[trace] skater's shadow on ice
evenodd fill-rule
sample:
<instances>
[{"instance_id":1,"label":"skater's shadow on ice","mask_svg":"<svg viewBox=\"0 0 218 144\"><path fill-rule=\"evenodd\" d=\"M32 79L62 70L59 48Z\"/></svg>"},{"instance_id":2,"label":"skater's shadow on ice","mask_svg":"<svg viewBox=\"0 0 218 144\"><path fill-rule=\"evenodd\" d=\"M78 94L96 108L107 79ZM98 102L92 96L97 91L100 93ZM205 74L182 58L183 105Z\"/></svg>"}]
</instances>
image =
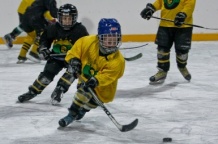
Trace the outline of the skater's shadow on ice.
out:
<instances>
[{"instance_id":1,"label":"skater's shadow on ice","mask_svg":"<svg viewBox=\"0 0 218 144\"><path fill-rule=\"evenodd\" d=\"M73 124L66 127L60 127L60 126L57 128L58 130L67 132L72 131L82 133L89 134L87 133L91 134L95 132L97 130L92 129L88 129L86 125L81 124L81 122L76 121L74 122L73 123Z\"/></svg>"},{"instance_id":2,"label":"skater's shadow on ice","mask_svg":"<svg viewBox=\"0 0 218 144\"><path fill-rule=\"evenodd\" d=\"M184 84L188 82L172 82L172 83L157 85L148 85L145 87L133 89L127 90L118 90L116 94L116 98L130 98L147 97L152 96L156 94L161 92L168 91L175 88L176 87L180 84Z\"/></svg>"},{"instance_id":3,"label":"skater's shadow on ice","mask_svg":"<svg viewBox=\"0 0 218 144\"><path fill-rule=\"evenodd\" d=\"M54 113L58 113L58 110L63 106L57 105L59 106L52 106L51 104L45 103L38 103L31 101L27 101L29 102L22 103L22 104L18 102L17 101L15 106L4 106L0 108L0 117L3 118L7 119L8 118L22 116L33 116L39 114L48 115Z\"/></svg>"}]
</instances>

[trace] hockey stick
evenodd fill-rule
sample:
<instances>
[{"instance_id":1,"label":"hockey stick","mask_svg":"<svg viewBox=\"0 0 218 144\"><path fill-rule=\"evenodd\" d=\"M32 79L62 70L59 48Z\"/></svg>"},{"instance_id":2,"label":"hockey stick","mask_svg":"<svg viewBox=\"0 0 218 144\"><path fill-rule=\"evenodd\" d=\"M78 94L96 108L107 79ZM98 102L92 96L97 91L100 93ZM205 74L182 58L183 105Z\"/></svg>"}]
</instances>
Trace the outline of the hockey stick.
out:
<instances>
[{"instance_id":1,"label":"hockey stick","mask_svg":"<svg viewBox=\"0 0 218 144\"><path fill-rule=\"evenodd\" d=\"M125 57L123 58L127 61L133 61L138 59L142 57L143 55L144 54L140 53L134 56L130 57L127 58ZM66 54L50 54L51 57L59 57L66 56Z\"/></svg>"},{"instance_id":2,"label":"hockey stick","mask_svg":"<svg viewBox=\"0 0 218 144\"><path fill-rule=\"evenodd\" d=\"M185 25L189 25L189 26L201 28L211 30L218 30L218 28L209 28L197 25L193 24L183 23ZM166 21L173 22L175 21L173 20L163 18L159 18L159 17L152 16L152 18Z\"/></svg>"},{"instance_id":3,"label":"hockey stick","mask_svg":"<svg viewBox=\"0 0 218 144\"><path fill-rule=\"evenodd\" d=\"M144 54L140 53L134 56L130 57L127 58L125 57L123 58L127 61L133 61L138 59L142 57L143 55Z\"/></svg>"},{"instance_id":4,"label":"hockey stick","mask_svg":"<svg viewBox=\"0 0 218 144\"><path fill-rule=\"evenodd\" d=\"M66 53L62 53L58 54L50 54L50 57L59 57L66 56Z\"/></svg>"},{"instance_id":5,"label":"hockey stick","mask_svg":"<svg viewBox=\"0 0 218 144\"><path fill-rule=\"evenodd\" d=\"M140 48L144 46L149 45L147 43L139 46L131 47L127 47L119 48L119 50L123 50L132 49Z\"/></svg>"},{"instance_id":6,"label":"hockey stick","mask_svg":"<svg viewBox=\"0 0 218 144\"><path fill-rule=\"evenodd\" d=\"M137 126L138 122L138 119L136 119L132 122L130 124L124 125L119 124L110 112L98 98L97 96L89 86L88 89L88 90L91 94L97 103L104 111L111 120L115 125L121 132L125 132L129 131L133 129ZM77 77L78 75L79 80L83 81L82 82L82 83L86 83L85 82L82 77L78 74Z\"/></svg>"}]
</instances>

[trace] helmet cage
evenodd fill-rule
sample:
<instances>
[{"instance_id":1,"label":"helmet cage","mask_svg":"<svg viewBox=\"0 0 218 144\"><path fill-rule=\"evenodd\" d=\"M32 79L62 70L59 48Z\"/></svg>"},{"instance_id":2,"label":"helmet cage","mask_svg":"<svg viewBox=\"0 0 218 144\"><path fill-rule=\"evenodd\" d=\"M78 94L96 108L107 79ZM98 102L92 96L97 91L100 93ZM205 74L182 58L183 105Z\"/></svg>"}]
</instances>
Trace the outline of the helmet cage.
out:
<instances>
[{"instance_id":1,"label":"helmet cage","mask_svg":"<svg viewBox=\"0 0 218 144\"><path fill-rule=\"evenodd\" d=\"M121 34L100 34L102 35L98 35L99 39L100 47L101 52L104 54L110 54L116 52L119 48L122 43L121 40Z\"/></svg>"},{"instance_id":2,"label":"helmet cage","mask_svg":"<svg viewBox=\"0 0 218 144\"><path fill-rule=\"evenodd\" d=\"M116 52L119 48L122 43L122 40L121 29L120 25L116 19L111 18L107 19L104 18L100 20L98 27L98 36L99 40L100 50L103 54L110 54Z\"/></svg>"},{"instance_id":3,"label":"helmet cage","mask_svg":"<svg viewBox=\"0 0 218 144\"><path fill-rule=\"evenodd\" d=\"M62 6L61 6L58 11L58 15L57 17L60 24L65 30L69 30L70 28L74 26L74 25L77 21L78 16L78 12L75 6L74 6L70 4L66 4ZM64 24L63 20L64 22L64 17L66 17L67 16L71 16L72 18L72 23L68 25L69 24L65 25L67 24Z\"/></svg>"}]
</instances>

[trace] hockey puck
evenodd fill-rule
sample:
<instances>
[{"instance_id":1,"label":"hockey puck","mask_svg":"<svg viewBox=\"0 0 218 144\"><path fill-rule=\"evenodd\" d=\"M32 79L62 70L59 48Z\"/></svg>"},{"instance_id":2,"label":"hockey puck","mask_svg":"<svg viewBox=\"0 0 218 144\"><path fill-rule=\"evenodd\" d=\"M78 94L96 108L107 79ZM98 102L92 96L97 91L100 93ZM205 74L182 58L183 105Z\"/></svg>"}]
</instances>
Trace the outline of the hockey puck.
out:
<instances>
[{"instance_id":1,"label":"hockey puck","mask_svg":"<svg viewBox=\"0 0 218 144\"><path fill-rule=\"evenodd\" d=\"M172 138L166 137L167 138L163 138L163 142L172 142Z\"/></svg>"}]
</instances>

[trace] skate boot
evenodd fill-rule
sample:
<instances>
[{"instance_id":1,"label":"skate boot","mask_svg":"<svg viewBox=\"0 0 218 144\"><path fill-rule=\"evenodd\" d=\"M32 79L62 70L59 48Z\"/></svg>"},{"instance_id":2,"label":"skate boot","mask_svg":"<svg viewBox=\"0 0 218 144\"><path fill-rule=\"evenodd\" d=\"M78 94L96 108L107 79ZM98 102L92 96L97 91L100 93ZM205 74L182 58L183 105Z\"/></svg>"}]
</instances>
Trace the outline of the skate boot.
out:
<instances>
[{"instance_id":1,"label":"skate boot","mask_svg":"<svg viewBox=\"0 0 218 144\"><path fill-rule=\"evenodd\" d=\"M69 111L68 115L63 118L59 120L59 125L62 127L66 127L67 126L75 120L77 116L76 114L70 111Z\"/></svg>"},{"instance_id":2,"label":"skate boot","mask_svg":"<svg viewBox=\"0 0 218 144\"><path fill-rule=\"evenodd\" d=\"M5 43L8 48L12 48L13 46L13 42L14 38L10 35L12 34L6 34L3 38L3 39Z\"/></svg>"},{"instance_id":3,"label":"skate boot","mask_svg":"<svg viewBox=\"0 0 218 144\"><path fill-rule=\"evenodd\" d=\"M83 107L79 112L76 118L76 120L80 120L85 116L86 112L90 111L89 110L85 110Z\"/></svg>"},{"instance_id":4,"label":"skate boot","mask_svg":"<svg viewBox=\"0 0 218 144\"><path fill-rule=\"evenodd\" d=\"M34 53L31 51L30 51L27 57L30 61L37 63L40 63L41 61L41 60L38 55L39 54Z\"/></svg>"},{"instance_id":5,"label":"skate boot","mask_svg":"<svg viewBox=\"0 0 218 144\"><path fill-rule=\"evenodd\" d=\"M159 70L155 75L150 77L150 83L148 83L152 85L155 84L160 84L164 83L165 80L167 76L167 72L164 71L160 69Z\"/></svg>"},{"instance_id":6,"label":"skate boot","mask_svg":"<svg viewBox=\"0 0 218 144\"><path fill-rule=\"evenodd\" d=\"M178 68L180 72L187 81L190 81L191 79L191 75L187 69L186 67L184 68Z\"/></svg>"},{"instance_id":7,"label":"skate boot","mask_svg":"<svg viewBox=\"0 0 218 144\"><path fill-rule=\"evenodd\" d=\"M31 99L35 97L37 94L33 93L35 92L29 91L28 92L23 94L24 95L20 95L18 98L18 101L22 103Z\"/></svg>"},{"instance_id":8,"label":"skate boot","mask_svg":"<svg viewBox=\"0 0 218 144\"><path fill-rule=\"evenodd\" d=\"M28 59L26 57L18 56L18 59L17 64L21 64L26 62L25 61Z\"/></svg>"},{"instance_id":9,"label":"skate boot","mask_svg":"<svg viewBox=\"0 0 218 144\"><path fill-rule=\"evenodd\" d=\"M51 96L51 104L53 105L57 105L55 104L60 103L61 99L63 96L64 88L60 86L57 86L53 92Z\"/></svg>"}]
</instances>

